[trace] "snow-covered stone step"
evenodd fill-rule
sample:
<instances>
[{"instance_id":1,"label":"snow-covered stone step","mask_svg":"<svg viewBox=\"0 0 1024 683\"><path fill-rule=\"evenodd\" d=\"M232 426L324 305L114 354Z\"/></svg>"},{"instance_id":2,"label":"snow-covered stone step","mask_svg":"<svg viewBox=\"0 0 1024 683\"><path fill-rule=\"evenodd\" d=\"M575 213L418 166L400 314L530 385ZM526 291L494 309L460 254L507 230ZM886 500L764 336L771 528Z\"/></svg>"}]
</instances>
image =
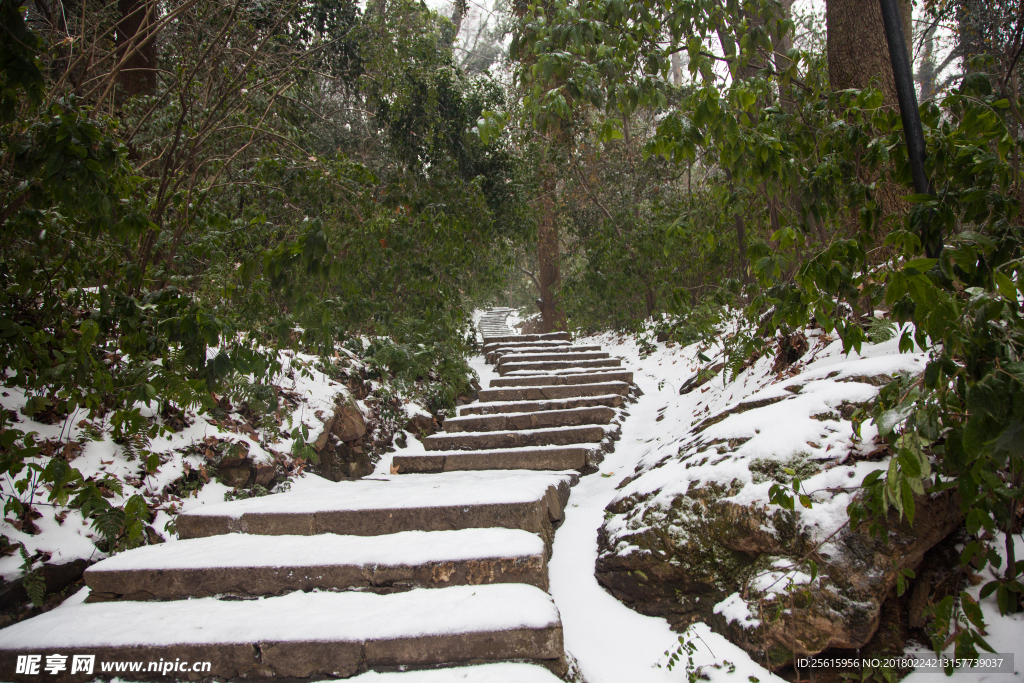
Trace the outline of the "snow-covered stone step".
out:
<instances>
[{"instance_id":1,"label":"snow-covered stone step","mask_svg":"<svg viewBox=\"0 0 1024 683\"><path fill-rule=\"evenodd\" d=\"M414 530L427 531L496 527L520 529L540 534L546 542L550 542L554 524L561 521L563 508L571 486L577 478L574 473L515 472L498 479L476 472L454 472L445 474L395 475L355 481L329 482L312 489L197 507L178 516L177 527L179 539L196 538L237 532L264 535L309 535L329 533L345 535L374 536Z\"/></svg>"},{"instance_id":2,"label":"snow-covered stone step","mask_svg":"<svg viewBox=\"0 0 1024 683\"><path fill-rule=\"evenodd\" d=\"M410 531L373 537L321 534L312 539L307 536L280 536L273 539L247 534L231 534L142 547L110 557L86 569L85 582L91 591L90 600L121 599L141 600L204 597L221 594L244 595L277 595L291 591L359 589L388 591L418 587L439 587L501 583L524 583L547 589L545 542L536 534L516 529L491 528L444 531Z\"/></svg>"},{"instance_id":3,"label":"snow-covered stone step","mask_svg":"<svg viewBox=\"0 0 1024 683\"><path fill-rule=\"evenodd\" d=\"M566 446L547 446L476 451L435 451L423 454L394 456L393 464L399 467L399 473L405 473L480 470L579 470L585 467L589 454L595 449L592 447Z\"/></svg>"},{"instance_id":4,"label":"snow-covered stone step","mask_svg":"<svg viewBox=\"0 0 1024 683\"><path fill-rule=\"evenodd\" d=\"M606 383L611 382L624 382L632 385L633 375L632 371L594 371L592 372L548 373L540 373L534 376L523 376L501 377L490 380L489 386L492 388L509 387L570 385Z\"/></svg>"},{"instance_id":5,"label":"snow-covered stone step","mask_svg":"<svg viewBox=\"0 0 1024 683\"><path fill-rule=\"evenodd\" d=\"M94 673L102 675L103 664L116 661L147 662L209 662L211 667L200 676L204 679L350 677L365 670L495 660L527 660L545 663L560 674L565 670L561 627L558 612L549 595L535 587L516 583L415 590L387 595L359 592L291 593L285 596L253 600L227 601L210 598L152 603L118 602L66 605L4 629L0 644L1 678L8 681L39 681L40 674L16 674L14 666L18 654L60 655L95 655ZM87 680L80 674L70 676L70 666L60 675L44 675L47 681ZM168 678L168 672L151 672L129 673L131 679Z\"/></svg>"},{"instance_id":6,"label":"snow-covered stone step","mask_svg":"<svg viewBox=\"0 0 1024 683\"><path fill-rule=\"evenodd\" d=\"M484 334L484 344L494 343L517 342L550 341L571 341L571 335L567 332L554 332L556 333L536 334L508 335L489 337Z\"/></svg>"},{"instance_id":7,"label":"snow-covered stone step","mask_svg":"<svg viewBox=\"0 0 1024 683\"><path fill-rule=\"evenodd\" d=\"M503 344L489 345L489 350L485 351L485 355L498 357L509 353L541 353L584 352L602 351L601 345L585 345L577 346L564 342L552 342L548 343L538 342L536 343L512 344Z\"/></svg>"},{"instance_id":8,"label":"snow-covered stone step","mask_svg":"<svg viewBox=\"0 0 1024 683\"><path fill-rule=\"evenodd\" d=\"M562 683L562 679L554 675L550 670L539 665L522 663L504 662L498 663L430 670L398 672L371 672L349 679L350 683Z\"/></svg>"},{"instance_id":9,"label":"snow-covered stone step","mask_svg":"<svg viewBox=\"0 0 1024 683\"><path fill-rule=\"evenodd\" d=\"M444 428L447 433L478 432L487 432L511 430L530 430L546 428L610 423L616 414L613 409L602 406L584 407L561 410L551 410L528 413L522 412L456 417L444 421Z\"/></svg>"},{"instance_id":10,"label":"snow-covered stone step","mask_svg":"<svg viewBox=\"0 0 1024 683\"><path fill-rule=\"evenodd\" d=\"M599 347L574 347L571 342L562 340L549 340L547 341L527 341L489 342L483 345L482 350L484 354L487 354L506 349L525 349L529 350L538 349L561 348L601 348Z\"/></svg>"},{"instance_id":11,"label":"snow-covered stone step","mask_svg":"<svg viewBox=\"0 0 1024 683\"><path fill-rule=\"evenodd\" d=\"M607 352L595 351L582 352L571 349L564 351L537 353L517 353L500 355L496 361L500 369L505 364L514 363L545 361L578 361L608 359L611 355Z\"/></svg>"},{"instance_id":12,"label":"snow-covered stone step","mask_svg":"<svg viewBox=\"0 0 1024 683\"><path fill-rule=\"evenodd\" d=\"M565 360L527 362L523 361L503 363L499 363L498 372L500 376L519 371L542 372L544 371L576 369L594 369L613 368L621 366L621 359L613 358L590 360L579 360L570 358Z\"/></svg>"},{"instance_id":13,"label":"snow-covered stone step","mask_svg":"<svg viewBox=\"0 0 1024 683\"><path fill-rule=\"evenodd\" d=\"M603 440L608 430L605 426L577 426L557 428L496 432L439 433L429 436L423 441L427 451L446 450L475 450L553 445L564 445L584 443L597 443Z\"/></svg>"},{"instance_id":14,"label":"snow-covered stone step","mask_svg":"<svg viewBox=\"0 0 1024 683\"><path fill-rule=\"evenodd\" d=\"M554 400L519 400L470 404L459 409L460 416L523 412L534 412L552 410L562 410L596 406L621 407L624 403L623 397L628 390L628 385L623 385L620 393L610 393L592 396L584 396ZM597 385L581 385L589 388Z\"/></svg>"},{"instance_id":15,"label":"snow-covered stone step","mask_svg":"<svg viewBox=\"0 0 1024 683\"><path fill-rule=\"evenodd\" d=\"M590 347L555 347L531 349L518 349L514 350L500 349L489 353L485 355L485 362L488 364L495 364L502 358L514 353L517 354L548 354L555 355L565 353L572 353L577 351L584 352L601 352L602 347L598 346Z\"/></svg>"},{"instance_id":16,"label":"snow-covered stone step","mask_svg":"<svg viewBox=\"0 0 1024 683\"><path fill-rule=\"evenodd\" d=\"M523 386L516 388L501 388L483 389L478 392L478 400L482 403L466 406L471 408L491 402L532 401L538 401L564 399L575 397L591 397L609 394L616 394L620 396L626 396L629 391L629 384L623 381L601 383L568 385L562 384ZM501 380L492 380L492 384L498 381L503 382L502 386L516 386L504 382L509 382L510 378Z\"/></svg>"}]
</instances>

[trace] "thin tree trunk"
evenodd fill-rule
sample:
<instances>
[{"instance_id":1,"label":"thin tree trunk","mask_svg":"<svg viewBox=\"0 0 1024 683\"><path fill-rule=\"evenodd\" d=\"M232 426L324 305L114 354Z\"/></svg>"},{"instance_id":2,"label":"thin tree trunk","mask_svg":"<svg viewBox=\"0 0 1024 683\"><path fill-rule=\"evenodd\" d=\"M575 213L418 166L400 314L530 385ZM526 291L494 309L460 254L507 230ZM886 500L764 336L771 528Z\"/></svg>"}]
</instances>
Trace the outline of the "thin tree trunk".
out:
<instances>
[{"instance_id":1,"label":"thin tree trunk","mask_svg":"<svg viewBox=\"0 0 1024 683\"><path fill-rule=\"evenodd\" d=\"M540 218L538 229L538 281L540 293L539 305L541 316L541 334L566 329L565 315L557 295L561 284L557 204L555 195L557 188L557 170L552 162L547 162L541 185Z\"/></svg>"},{"instance_id":2,"label":"thin tree trunk","mask_svg":"<svg viewBox=\"0 0 1024 683\"><path fill-rule=\"evenodd\" d=\"M125 54L130 55L117 74L117 81L121 88L121 96L125 98L137 95L149 95L154 93L156 88L156 67L157 55L155 39L152 27L156 22L156 7L151 0L118 0L118 10L121 18L117 26L116 39L118 60L124 59Z\"/></svg>"}]
</instances>

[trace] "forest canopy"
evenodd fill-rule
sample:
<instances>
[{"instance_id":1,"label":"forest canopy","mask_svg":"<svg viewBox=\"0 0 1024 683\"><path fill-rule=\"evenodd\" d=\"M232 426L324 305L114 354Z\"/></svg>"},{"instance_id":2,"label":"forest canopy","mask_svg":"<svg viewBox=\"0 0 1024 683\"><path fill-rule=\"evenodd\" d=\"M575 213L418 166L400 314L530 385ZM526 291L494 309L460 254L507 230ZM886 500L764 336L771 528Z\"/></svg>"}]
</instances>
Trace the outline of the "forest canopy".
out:
<instances>
[{"instance_id":1,"label":"forest canopy","mask_svg":"<svg viewBox=\"0 0 1024 683\"><path fill-rule=\"evenodd\" d=\"M1019 91L1024 27L1019 1L939 0L901 5L908 57L914 65L929 192L915 192L890 53L876 3L827 0L823 17L785 0L561 0L497 4L484 15L461 0L442 14L417 1L91 0L0 0L0 224L0 348L9 384L28 392L27 413L109 412L119 434L139 428L138 402L210 407L217 387L233 374L265 379L277 369L277 350L296 346L328 357L351 337L388 337L414 358L412 376L431 376L444 386L433 409L449 407L470 382L471 310L489 301L527 307L538 331L656 328L665 338L687 343L718 335L728 319L728 372L786 348L787 340L810 324L838 334L846 350L898 335L901 350L929 349L932 359L919 382L883 393L872 416L898 424L888 432L894 463L850 512L855 520L914 514L914 496L955 488L974 539L963 561L994 562L983 532L1015 528L1024 472L1024 335L1020 160L1024 102ZM4 472L16 472L34 446L0 417ZM951 636L964 652L984 645L982 629L964 604L949 602L973 626L935 635L937 646ZM1009 611L1024 567L1008 546L1009 562L994 590ZM56 490L72 485L65 466L53 466L44 475Z\"/></svg>"}]
</instances>

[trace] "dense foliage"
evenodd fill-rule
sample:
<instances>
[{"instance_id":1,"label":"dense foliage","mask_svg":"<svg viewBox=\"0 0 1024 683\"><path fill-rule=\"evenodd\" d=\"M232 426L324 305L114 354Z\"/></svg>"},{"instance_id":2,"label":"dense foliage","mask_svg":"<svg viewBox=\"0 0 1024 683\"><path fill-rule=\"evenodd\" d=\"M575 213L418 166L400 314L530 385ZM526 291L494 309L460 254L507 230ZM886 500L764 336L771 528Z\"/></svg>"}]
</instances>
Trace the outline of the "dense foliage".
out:
<instances>
[{"instance_id":1,"label":"dense foliage","mask_svg":"<svg viewBox=\"0 0 1024 683\"><path fill-rule=\"evenodd\" d=\"M924 377L893 385L881 395L873 414L895 456L888 471L867 478L864 498L850 508L853 523L876 523L891 511L914 522L915 495L956 490L972 538L961 558L965 565L1002 564L991 543L1002 532L1008 560L1000 579L985 587L984 596L996 592L1002 612L1020 610L1024 563L1013 554L1013 534L1020 533L1024 455L1020 439L1024 401L1021 259L1020 99L1015 80L1021 45L1019 22L999 33L1001 54L970 54L968 73L949 93L920 107L928 145L927 169L935 195L913 195L899 109L875 89L833 91L822 53L786 47L794 24L778 3L661 2L633 4L610 0L534 5L525 13L513 50L520 54L526 125L539 133L571 124L578 157L601 157L577 177L593 210L571 251L585 263L566 286L571 315L588 327L596 320L624 325L664 311L680 316L669 332L687 342L713 329L715 301L743 311L743 321L725 343L732 372L779 347L779 340L812 323L839 334L846 349L899 333L901 349L926 348L932 357ZM981 612L965 593L937 605L933 636L937 651L954 643L959 656L986 647ZM940 259L924 259L922 241L945 239ZM618 164L614 179L598 184L597 173ZM636 297L655 282L644 312ZM674 77L683 53L690 79ZM696 200L690 185L695 169L700 179Z\"/></svg>"},{"instance_id":2,"label":"dense foliage","mask_svg":"<svg viewBox=\"0 0 1024 683\"><path fill-rule=\"evenodd\" d=\"M353 2L184 2L161 6L154 21L140 23L131 3L75 3L54 14L48 4L0 0L0 60L0 216L5 238L0 245L0 352L8 386L26 392L26 414L48 423L101 417L116 442L129 449L160 432L159 422L142 418L144 405L159 411L216 410L217 395L240 385L265 385L280 369L279 349L297 346L330 358L339 344L368 336L376 379L410 387L429 380L425 404L441 413L469 389L470 309L500 287L514 247L531 229L516 152L502 139L483 143L471 130L483 109L503 106L505 91L488 75L467 76L455 65L448 21L414 1L376 2L363 11ZM4 515L24 516L28 489L45 483L55 504L74 503L107 537L138 542L147 511L139 499L111 507L102 488L59 457L38 459L39 445L0 413L0 472L21 488L4 498Z\"/></svg>"},{"instance_id":3,"label":"dense foliage","mask_svg":"<svg viewBox=\"0 0 1024 683\"><path fill-rule=\"evenodd\" d=\"M559 298L576 329L628 328L670 313L662 332L687 343L712 333L726 310L742 314L726 346L731 371L779 348L780 341L810 323L837 332L847 350L898 333L903 350L919 347L932 353L926 373L883 390L872 414L895 456L888 471L869 478L850 518L872 525L889 513L914 520L915 496L955 489L972 539L964 551L964 565L1002 562L991 543L1002 532L1008 558L1000 580L986 587L1004 612L1020 609L1024 563L1012 554L1022 515L1024 375L1020 72L1024 25L1009 3L928 2L929 21L952 17L963 27L953 52L962 69L941 93L932 73L921 108L933 194L913 194L899 110L880 89L838 90L831 85L821 26L776 1L558 0L534 5L515 3L510 55L515 87L484 70L499 49L500 34L461 70L453 44L462 5L451 21L410 0L301 0L288 4L183 0L168 4L147 24L136 16L143 3L84 3L58 17L42 1L27 8L0 0L0 152L0 282L0 347L9 385L28 392L27 413L61 420L78 409L104 415L122 442L152 427L140 418L139 403L211 406L213 391L242 375L258 384L277 370L277 349L299 345L329 358L338 344L369 335L373 372L408 384L432 378L431 410L448 408L468 383L468 309L500 292L522 305L533 303L533 249L539 212L555 216L562 270ZM116 510L56 457L36 472L59 500L71 497L101 525L135 536L144 513L135 502ZM978 608L964 593L936 607L935 648L955 643L959 655L986 647ZM39 447L0 417L0 473L20 474ZM944 247L938 259L923 258L925 240ZM4 513L20 512L14 495Z\"/></svg>"}]
</instances>

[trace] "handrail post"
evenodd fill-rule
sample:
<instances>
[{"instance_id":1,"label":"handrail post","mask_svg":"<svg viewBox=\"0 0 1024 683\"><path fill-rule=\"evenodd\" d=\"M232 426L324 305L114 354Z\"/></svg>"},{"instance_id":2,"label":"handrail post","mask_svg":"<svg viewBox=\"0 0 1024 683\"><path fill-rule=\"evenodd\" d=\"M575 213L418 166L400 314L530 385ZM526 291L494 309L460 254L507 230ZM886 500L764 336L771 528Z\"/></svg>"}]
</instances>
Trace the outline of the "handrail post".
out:
<instances>
[{"instance_id":1,"label":"handrail post","mask_svg":"<svg viewBox=\"0 0 1024 683\"><path fill-rule=\"evenodd\" d=\"M926 150L922 126L902 24L898 0L879 0L885 35L887 42L908 153L908 158L916 194L934 195L924 167ZM926 216L922 229L921 238L926 257L938 258L943 246L941 231L933 231Z\"/></svg>"}]
</instances>

